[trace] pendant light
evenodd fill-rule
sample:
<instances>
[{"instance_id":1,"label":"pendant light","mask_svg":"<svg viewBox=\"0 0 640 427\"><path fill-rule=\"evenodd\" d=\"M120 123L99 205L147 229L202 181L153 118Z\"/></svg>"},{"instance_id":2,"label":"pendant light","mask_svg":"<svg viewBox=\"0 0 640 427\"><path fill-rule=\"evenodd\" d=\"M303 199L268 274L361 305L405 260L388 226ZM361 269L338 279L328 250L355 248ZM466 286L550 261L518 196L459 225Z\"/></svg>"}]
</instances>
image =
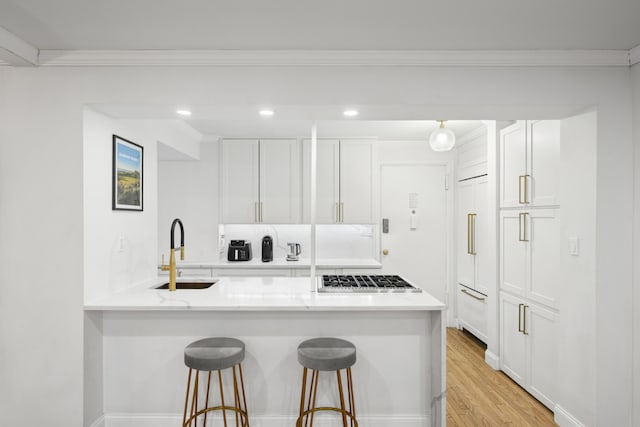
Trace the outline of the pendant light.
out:
<instances>
[{"instance_id":1,"label":"pendant light","mask_svg":"<svg viewBox=\"0 0 640 427\"><path fill-rule=\"evenodd\" d=\"M452 149L455 144L455 134L450 130L445 128L444 124L445 120L440 120L440 127L432 132L429 138L429 143L433 151L440 152L448 151Z\"/></svg>"}]
</instances>

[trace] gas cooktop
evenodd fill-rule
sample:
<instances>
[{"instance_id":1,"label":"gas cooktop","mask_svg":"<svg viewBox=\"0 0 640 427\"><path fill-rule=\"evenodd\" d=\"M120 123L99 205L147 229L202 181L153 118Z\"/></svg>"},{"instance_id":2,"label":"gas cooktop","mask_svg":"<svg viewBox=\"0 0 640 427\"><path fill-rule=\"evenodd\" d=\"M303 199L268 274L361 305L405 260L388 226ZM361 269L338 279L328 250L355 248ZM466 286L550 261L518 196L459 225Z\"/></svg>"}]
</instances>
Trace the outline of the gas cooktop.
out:
<instances>
[{"instance_id":1,"label":"gas cooktop","mask_svg":"<svg viewBox=\"0 0 640 427\"><path fill-rule=\"evenodd\" d=\"M323 275L320 281L318 292L325 293L348 293L352 292L363 293L378 293L401 292L422 292L422 290L413 286L397 275Z\"/></svg>"}]
</instances>

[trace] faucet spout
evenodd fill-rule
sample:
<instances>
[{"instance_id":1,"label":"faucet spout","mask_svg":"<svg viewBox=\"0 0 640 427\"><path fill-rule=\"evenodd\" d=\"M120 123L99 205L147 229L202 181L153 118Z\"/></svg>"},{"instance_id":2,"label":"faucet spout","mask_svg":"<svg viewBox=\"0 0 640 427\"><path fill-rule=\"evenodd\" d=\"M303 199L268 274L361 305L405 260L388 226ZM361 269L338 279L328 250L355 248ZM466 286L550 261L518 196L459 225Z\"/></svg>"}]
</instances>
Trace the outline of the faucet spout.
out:
<instances>
[{"instance_id":1,"label":"faucet spout","mask_svg":"<svg viewBox=\"0 0 640 427\"><path fill-rule=\"evenodd\" d=\"M175 227L177 223L180 228L180 254L181 260L184 260L184 228L181 220L177 218L172 221L170 236L170 261L169 265L162 265L161 269L164 271L169 271L169 291L176 291L176 269L175 250L176 250L174 237L175 233Z\"/></svg>"}]
</instances>

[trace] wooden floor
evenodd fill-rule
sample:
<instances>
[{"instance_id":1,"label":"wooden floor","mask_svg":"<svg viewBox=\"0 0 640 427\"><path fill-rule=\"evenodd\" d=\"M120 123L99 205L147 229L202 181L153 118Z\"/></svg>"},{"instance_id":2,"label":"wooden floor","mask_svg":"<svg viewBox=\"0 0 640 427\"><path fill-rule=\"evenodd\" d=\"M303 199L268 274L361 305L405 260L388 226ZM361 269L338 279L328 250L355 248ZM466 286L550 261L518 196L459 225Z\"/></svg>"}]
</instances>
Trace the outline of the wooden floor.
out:
<instances>
[{"instance_id":1,"label":"wooden floor","mask_svg":"<svg viewBox=\"0 0 640 427\"><path fill-rule=\"evenodd\" d=\"M521 388L501 371L494 371L484 361L485 345L468 333L452 328L447 328L447 427L462 426L499 426L503 425L518 426L555 426L552 412Z\"/></svg>"}]
</instances>

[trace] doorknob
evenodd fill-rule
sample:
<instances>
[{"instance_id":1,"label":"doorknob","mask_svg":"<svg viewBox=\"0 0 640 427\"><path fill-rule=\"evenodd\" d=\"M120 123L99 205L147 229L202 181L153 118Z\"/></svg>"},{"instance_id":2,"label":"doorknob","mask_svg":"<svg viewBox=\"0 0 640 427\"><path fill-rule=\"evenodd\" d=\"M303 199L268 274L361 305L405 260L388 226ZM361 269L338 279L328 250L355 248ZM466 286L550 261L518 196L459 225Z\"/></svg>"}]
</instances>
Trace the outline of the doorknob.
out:
<instances>
[{"instance_id":1,"label":"doorknob","mask_svg":"<svg viewBox=\"0 0 640 427\"><path fill-rule=\"evenodd\" d=\"M382 251L383 255L388 255L389 252L388 249L385 249Z\"/></svg>"}]
</instances>

